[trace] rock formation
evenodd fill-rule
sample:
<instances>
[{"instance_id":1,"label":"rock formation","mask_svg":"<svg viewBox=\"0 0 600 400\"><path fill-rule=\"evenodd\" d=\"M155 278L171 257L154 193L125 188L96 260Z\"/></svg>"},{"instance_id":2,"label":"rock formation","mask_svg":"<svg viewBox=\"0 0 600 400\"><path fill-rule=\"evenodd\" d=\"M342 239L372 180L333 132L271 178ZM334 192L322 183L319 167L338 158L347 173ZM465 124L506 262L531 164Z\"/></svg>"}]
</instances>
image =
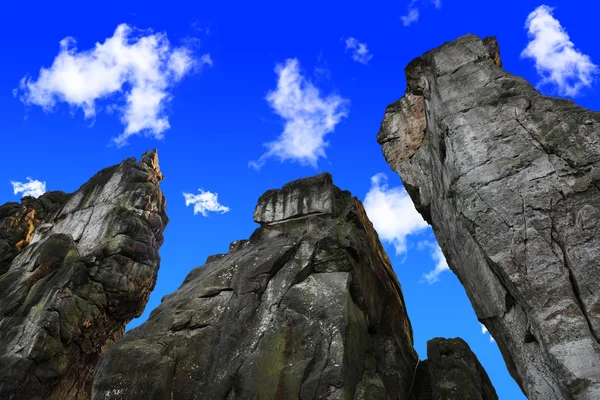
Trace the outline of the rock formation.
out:
<instances>
[{"instance_id":1,"label":"rock formation","mask_svg":"<svg viewBox=\"0 0 600 400\"><path fill-rule=\"evenodd\" d=\"M480 366L465 344L458 351L453 341L439 347L432 369L416 375L417 357L413 347L412 331L399 282L360 201L333 185L331 175L323 174L289 183L279 190L268 190L259 200L253 217L261 226L246 240L232 242L228 253L208 257L205 265L192 270L178 290L164 298L145 323L129 332L105 353L97 368L91 397L96 400L125 399L276 399L439 400L451 398L431 396L441 384L449 385L454 378L472 377L473 392L480 390L482 396L464 399L495 400L493 396L484 396ZM463 371L444 380L435 372L448 367Z\"/></svg>"},{"instance_id":2,"label":"rock formation","mask_svg":"<svg viewBox=\"0 0 600 400\"><path fill-rule=\"evenodd\" d=\"M427 342L427 351L428 359L419 363L414 385L415 400L498 400L498 397L487 374L466 342L459 338L450 339L436 338Z\"/></svg>"},{"instance_id":3,"label":"rock formation","mask_svg":"<svg viewBox=\"0 0 600 400\"><path fill-rule=\"evenodd\" d=\"M292 182L280 189L268 191L259 200L253 219L261 225L249 239L232 242L228 254L209 257L205 265L192 270L178 290L165 298L146 323L128 333L106 353L98 367L94 382L92 399L255 399L331 399L354 398L361 399L406 398L417 360L412 344L412 331L406 312L400 286L386 254L359 201L333 185L329 173Z\"/></svg>"},{"instance_id":4,"label":"rock formation","mask_svg":"<svg viewBox=\"0 0 600 400\"><path fill-rule=\"evenodd\" d=\"M503 71L495 38L480 39L469 35L435 49L412 61L406 68L407 89L403 98L388 107L378 137L387 161L400 176L417 209L432 226L449 265L463 284L479 319L496 339L511 373L530 400L600 399L600 206L600 114L576 106L572 101L543 96L525 80Z\"/></svg>"},{"instance_id":5,"label":"rock formation","mask_svg":"<svg viewBox=\"0 0 600 400\"><path fill-rule=\"evenodd\" d=\"M0 206L0 276L7 272L13 260L30 242L35 228L47 215L53 213L58 208L65 204L68 199L68 195L64 192L57 191L53 192L48 192L37 198L27 196L23 198L21 203L11 202Z\"/></svg>"},{"instance_id":6,"label":"rock formation","mask_svg":"<svg viewBox=\"0 0 600 400\"><path fill-rule=\"evenodd\" d=\"M119 165L104 169L70 196L60 192L47 193L37 199L24 197L22 204L10 203L0 207L0 399L25 400L46 399L89 399L94 368L103 350L123 334L126 323L141 314L156 280L160 258L157 252L163 241L163 231L167 222L164 197L159 187L161 175L155 150L144 154L139 164L135 159L127 159Z\"/></svg>"}]
</instances>

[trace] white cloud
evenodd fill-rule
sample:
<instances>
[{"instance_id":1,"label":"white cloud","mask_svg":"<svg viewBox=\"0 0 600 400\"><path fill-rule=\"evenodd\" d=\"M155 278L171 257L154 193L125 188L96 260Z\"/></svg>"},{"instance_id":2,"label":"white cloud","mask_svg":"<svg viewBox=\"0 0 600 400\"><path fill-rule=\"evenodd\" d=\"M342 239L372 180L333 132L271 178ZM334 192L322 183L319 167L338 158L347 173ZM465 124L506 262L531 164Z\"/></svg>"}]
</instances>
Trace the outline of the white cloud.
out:
<instances>
[{"instance_id":1,"label":"white cloud","mask_svg":"<svg viewBox=\"0 0 600 400\"><path fill-rule=\"evenodd\" d=\"M28 182L24 183L21 182L11 181L13 188L14 194L22 193L22 197L31 196L36 198L42 195L46 192L46 182L42 182L38 180L33 180L29 177L26 177Z\"/></svg>"},{"instance_id":2,"label":"white cloud","mask_svg":"<svg viewBox=\"0 0 600 400\"><path fill-rule=\"evenodd\" d=\"M484 335L488 333L489 333L487 327L486 329L485 325L480 323L481 327L482 334ZM490 343L495 341L491 334L490 335Z\"/></svg>"},{"instance_id":3,"label":"white cloud","mask_svg":"<svg viewBox=\"0 0 600 400\"><path fill-rule=\"evenodd\" d=\"M369 53L366 43L362 43L353 37L350 37L345 40L346 51L351 50L353 60L362 64L366 66L371 59L372 59L373 55Z\"/></svg>"},{"instance_id":4,"label":"white cloud","mask_svg":"<svg viewBox=\"0 0 600 400\"><path fill-rule=\"evenodd\" d=\"M416 3L422 3L424 2L433 4L436 9L441 8L441 0L411 0L408 5L407 10L407 14L400 17L404 26L409 26L413 23L418 22L420 15L419 5Z\"/></svg>"},{"instance_id":5,"label":"white cloud","mask_svg":"<svg viewBox=\"0 0 600 400\"><path fill-rule=\"evenodd\" d=\"M213 65L213 61L210 55L211 54L203 54L200 58L200 64L204 64L208 65L212 67Z\"/></svg>"},{"instance_id":6,"label":"white cloud","mask_svg":"<svg viewBox=\"0 0 600 400\"><path fill-rule=\"evenodd\" d=\"M269 150L256 161L252 161L248 164L257 169L263 166L267 158L276 156L282 161L288 160L297 161L304 165L310 165L316 168L319 157L325 158L325 148L329 145L323 138L328 134L334 131L335 127L347 113L347 100L332 94L326 97L321 96L318 89L300 73L298 59L287 59L284 65L278 64L274 70L278 75L278 83L276 89L268 93L266 99L276 114L285 120L284 132L274 141L264 144Z\"/></svg>"},{"instance_id":7,"label":"white cloud","mask_svg":"<svg viewBox=\"0 0 600 400\"><path fill-rule=\"evenodd\" d=\"M429 284L432 284L439 281L439 275L445 271L450 271L449 267L441 249L437 243L433 242L420 242L418 246L422 249L428 248L431 252L431 256L436 264L433 270L423 275L423 279Z\"/></svg>"},{"instance_id":8,"label":"white cloud","mask_svg":"<svg viewBox=\"0 0 600 400\"><path fill-rule=\"evenodd\" d=\"M379 173L371 178L371 187L363 203L368 216L382 241L393 244L397 255L407 252L407 236L420 233L430 227L415 208L413 203L405 189L398 187L389 187L385 173ZM442 251L438 244L434 241L421 241L417 243L418 250L428 250L435 264L434 269L423 275L423 280L430 284L437 282L441 273L450 270Z\"/></svg>"},{"instance_id":9,"label":"white cloud","mask_svg":"<svg viewBox=\"0 0 600 400\"><path fill-rule=\"evenodd\" d=\"M200 194L183 193L185 201L186 206L194 205L194 215L199 213L206 217L209 212L214 212L223 214L230 211L229 208L219 203L218 198L218 194L203 190L199 189Z\"/></svg>"},{"instance_id":10,"label":"white cloud","mask_svg":"<svg viewBox=\"0 0 600 400\"><path fill-rule=\"evenodd\" d=\"M38 79L34 80L27 76L21 80L18 93L21 101L28 105L39 105L47 112L51 112L58 102L64 102L75 108L82 108L85 118L93 118L96 114L96 102L102 99L119 102L123 106L115 107L121 112L121 120L125 127L124 132L112 140L119 146L125 145L129 137L141 133L161 139L164 131L170 127L168 119L164 112L166 103L171 99L170 90L174 84L192 71L206 65L213 65L208 53L195 60L190 49L183 47L172 47L164 33L140 35L135 33L140 32L122 23L116 29L113 36L89 50L77 51L75 39L68 37L60 41L60 52L49 68L41 68Z\"/></svg>"},{"instance_id":11,"label":"white cloud","mask_svg":"<svg viewBox=\"0 0 600 400\"><path fill-rule=\"evenodd\" d=\"M547 84L555 85L560 95L564 95L573 97L578 95L583 88L591 86L594 76L598 71L598 67L592 63L590 57L575 49L566 31L552 14L554 8L542 5L529 14L525 26L528 31L529 42L521 54L521 58L533 58L538 73L542 78L540 85Z\"/></svg>"},{"instance_id":12,"label":"white cloud","mask_svg":"<svg viewBox=\"0 0 600 400\"><path fill-rule=\"evenodd\" d=\"M404 26L408 26L415 22L417 22L420 14L418 9L416 8L409 8L407 15L403 16L401 16L401 20L402 20Z\"/></svg>"},{"instance_id":13,"label":"white cloud","mask_svg":"<svg viewBox=\"0 0 600 400\"><path fill-rule=\"evenodd\" d=\"M378 234L383 241L394 245L397 255L405 253L407 249L406 243L406 239L408 235L419 233L428 227L428 225L417 211L407 192L403 188L397 187L390 188L387 183L387 178L385 174L379 173L371 178L371 187L364 200L364 207Z\"/></svg>"}]
</instances>

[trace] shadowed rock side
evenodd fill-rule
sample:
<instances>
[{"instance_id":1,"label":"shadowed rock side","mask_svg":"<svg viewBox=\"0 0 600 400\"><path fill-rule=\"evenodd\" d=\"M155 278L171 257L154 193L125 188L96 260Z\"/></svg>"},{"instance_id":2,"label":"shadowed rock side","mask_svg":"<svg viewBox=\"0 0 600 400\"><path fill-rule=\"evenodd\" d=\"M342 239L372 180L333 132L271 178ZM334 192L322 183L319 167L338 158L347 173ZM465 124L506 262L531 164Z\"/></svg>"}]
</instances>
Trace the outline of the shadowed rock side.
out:
<instances>
[{"instance_id":1,"label":"shadowed rock side","mask_svg":"<svg viewBox=\"0 0 600 400\"><path fill-rule=\"evenodd\" d=\"M22 199L21 204L14 202L6 203L0 207L0 276L7 272L13 260L30 242L35 228L47 215L52 213L66 202L69 197L66 193L58 191L53 192L48 192L37 198L27 196Z\"/></svg>"},{"instance_id":2,"label":"shadowed rock side","mask_svg":"<svg viewBox=\"0 0 600 400\"><path fill-rule=\"evenodd\" d=\"M280 189L268 191L259 200L254 217L261 225L249 239L233 242L228 253L209 257L206 264L193 270L175 293L165 297L146 323L128 333L102 357L94 379L92 399L180 399L407 399L417 359L413 348L411 326L406 314L401 288L387 256L360 202L349 193L336 188L329 173L292 182Z\"/></svg>"},{"instance_id":3,"label":"shadowed rock side","mask_svg":"<svg viewBox=\"0 0 600 400\"><path fill-rule=\"evenodd\" d=\"M600 223L600 115L566 100L542 96L527 82L502 70L496 38L480 39L474 36L465 36L429 52L411 62L406 69L407 89L403 98L388 107L378 138L388 163L401 177L417 208L432 226L450 266L462 282L478 316L497 341L510 371L529 399L549 400L558 399L600 399Z\"/></svg>"},{"instance_id":4,"label":"shadowed rock side","mask_svg":"<svg viewBox=\"0 0 600 400\"><path fill-rule=\"evenodd\" d=\"M427 351L428 359L419 363L414 386L414 400L499 400L487 374L466 342L459 338L450 339L436 338L427 342Z\"/></svg>"},{"instance_id":5,"label":"shadowed rock side","mask_svg":"<svg viewBox=\"0 0 600 400\"><path fill-rule=\"evenodd\" d=\"M47 193L37 199L24 198L22 204L10 203L0 207L0 328L0 399L89 399L93 370L102 351L123 333L126 323L141 314L155 283L160 260L158 250L163 241L163 231L168 220L165 213L165 200L158 184L161 178L156 151L144 153L139 163L133 158L101 171L71 196L60 192Z\"/></svg>"}]
</instances>

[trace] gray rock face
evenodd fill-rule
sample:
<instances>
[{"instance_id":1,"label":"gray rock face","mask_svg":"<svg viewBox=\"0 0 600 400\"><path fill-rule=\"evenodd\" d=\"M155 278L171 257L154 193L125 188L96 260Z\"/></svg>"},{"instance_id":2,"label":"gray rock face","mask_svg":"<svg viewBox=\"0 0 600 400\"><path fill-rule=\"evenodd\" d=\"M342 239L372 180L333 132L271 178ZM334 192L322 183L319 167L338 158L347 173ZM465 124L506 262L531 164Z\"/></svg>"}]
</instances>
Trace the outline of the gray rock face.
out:
<instances>
[{"instance_id":1,"label":"gray rock face","mask_svg":"<svg viewBox=\"0 0 600 400\"><path fill-rule=\"evenodd\" d=\"M4 274L9 268L14 258L29 244L36 226L49 214L53 213L56 209L60 207L68 200L69 196L65 192L56 191L54 192L48 192L37 198L27 196L23 198L21 204L14 202L6 203L0 207L0 275Z\"/></svg>"},{"instance_id":2,"label":"gray rock face","mask_svg":"<svg viewBox=\"0 0 600 400\"><path fill-rule=\"evenodd\" d=\"M600 114L576 106L572 101L542 96L527 82L502 70L496 39L465 36L429 52L411 62L406 68L407 90L403 98L388 107L378 138L388 163L401 177L417 208L432 226L450 266L462 282L480 320L496 339L512 375L530 399L600 399L600 391L600 201Z\"/></svg>"},{"instance_id":3,"label":"gray rock face","mask_svg":"<svg viewBox=\"0 0 600 400\"><path fill-rule=\"evenodd\" d=\"M120 399L347 399L368 400L407 399L417 359L412 342L412 331L406 312L400 286L386 254L360 202L349 193L335 187L328 173L286 184L281 190L268 191L259 200L254 217L261 225L248 240L233 242L227 255L210 256L205 265L194 269L175 293L165 297L146 323L129 332L105 353L96 370L91 398L99 400Z\"/></svg>"},{"instance_id":4,"label":"gray rock face","mask_svg":"<svg viewBox=\"0 0 600 400\"><path fill-rule=\"evenodd\" d=\"M163 241L163 231L168 221L165 212L165 200L158 183L162 179L155 151L144 153L139 163L134 159L128 159L118 165L102 170L71 196L60 192L48 193L37 199L24 199L23 204L10 203L0 207L0 259L5 267L0 274L0 399L90 399L92 373L100 354L115 340L122 335L127 322L141 314L155 283L160 260L158 250Z\"/></svg>"},{"instance_id":5,"label":"gray rock face","mask_svg":"<svg viewBox=\"0 0 600 400\"><path fill-rule=\"evenodd\" d=\"M332 215L335 211L335 195L332 183L331 175L325 173L313 177L291 182L285 185L279 190L269 190L260 197L259 201L254 213L254 221L263 225L272 225L298 217L304 218L308 215L315 214L321 214Z\"/></svg>"},{"instance_id":6,"label":"gray rock face","mask_svg":"<svg viewBox=\"0 0 600 400\"><path fill-rule=\"evenodd\" d=\"M450 339L436 338L427 342L427 349L428 359L419 363L413 391L415 395L414 400L499 400L487 374L466 342L459 338Z\"/></svg>"}]
</instances>

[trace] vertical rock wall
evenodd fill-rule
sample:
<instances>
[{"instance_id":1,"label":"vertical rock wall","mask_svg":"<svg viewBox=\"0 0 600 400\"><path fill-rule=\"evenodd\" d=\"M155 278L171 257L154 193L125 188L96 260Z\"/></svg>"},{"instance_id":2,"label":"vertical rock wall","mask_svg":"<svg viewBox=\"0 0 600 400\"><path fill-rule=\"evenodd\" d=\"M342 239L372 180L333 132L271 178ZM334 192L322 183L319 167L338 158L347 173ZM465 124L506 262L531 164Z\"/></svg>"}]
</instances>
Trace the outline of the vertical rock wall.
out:
<instances>
[{"instance_id":1,"label":"vertical rock wall","mask_svg":"<svg viewBox=\"0 0 600 400\"><path fill-rule=\"evenodd\" d=\"M531 400L553 400L557 399L590 400L600 398L600 187L600 114L579 107L571 101L543 96L525 80L503 71L495 38L482 39L468 35L435 49L412 61L406 68L407 88L404 97L388 107L377 139L389 164L400 176L417 209L432 226L450 267L462 282L478 316L497 341L512 375Z\"/></svg>"}]
</instances>

